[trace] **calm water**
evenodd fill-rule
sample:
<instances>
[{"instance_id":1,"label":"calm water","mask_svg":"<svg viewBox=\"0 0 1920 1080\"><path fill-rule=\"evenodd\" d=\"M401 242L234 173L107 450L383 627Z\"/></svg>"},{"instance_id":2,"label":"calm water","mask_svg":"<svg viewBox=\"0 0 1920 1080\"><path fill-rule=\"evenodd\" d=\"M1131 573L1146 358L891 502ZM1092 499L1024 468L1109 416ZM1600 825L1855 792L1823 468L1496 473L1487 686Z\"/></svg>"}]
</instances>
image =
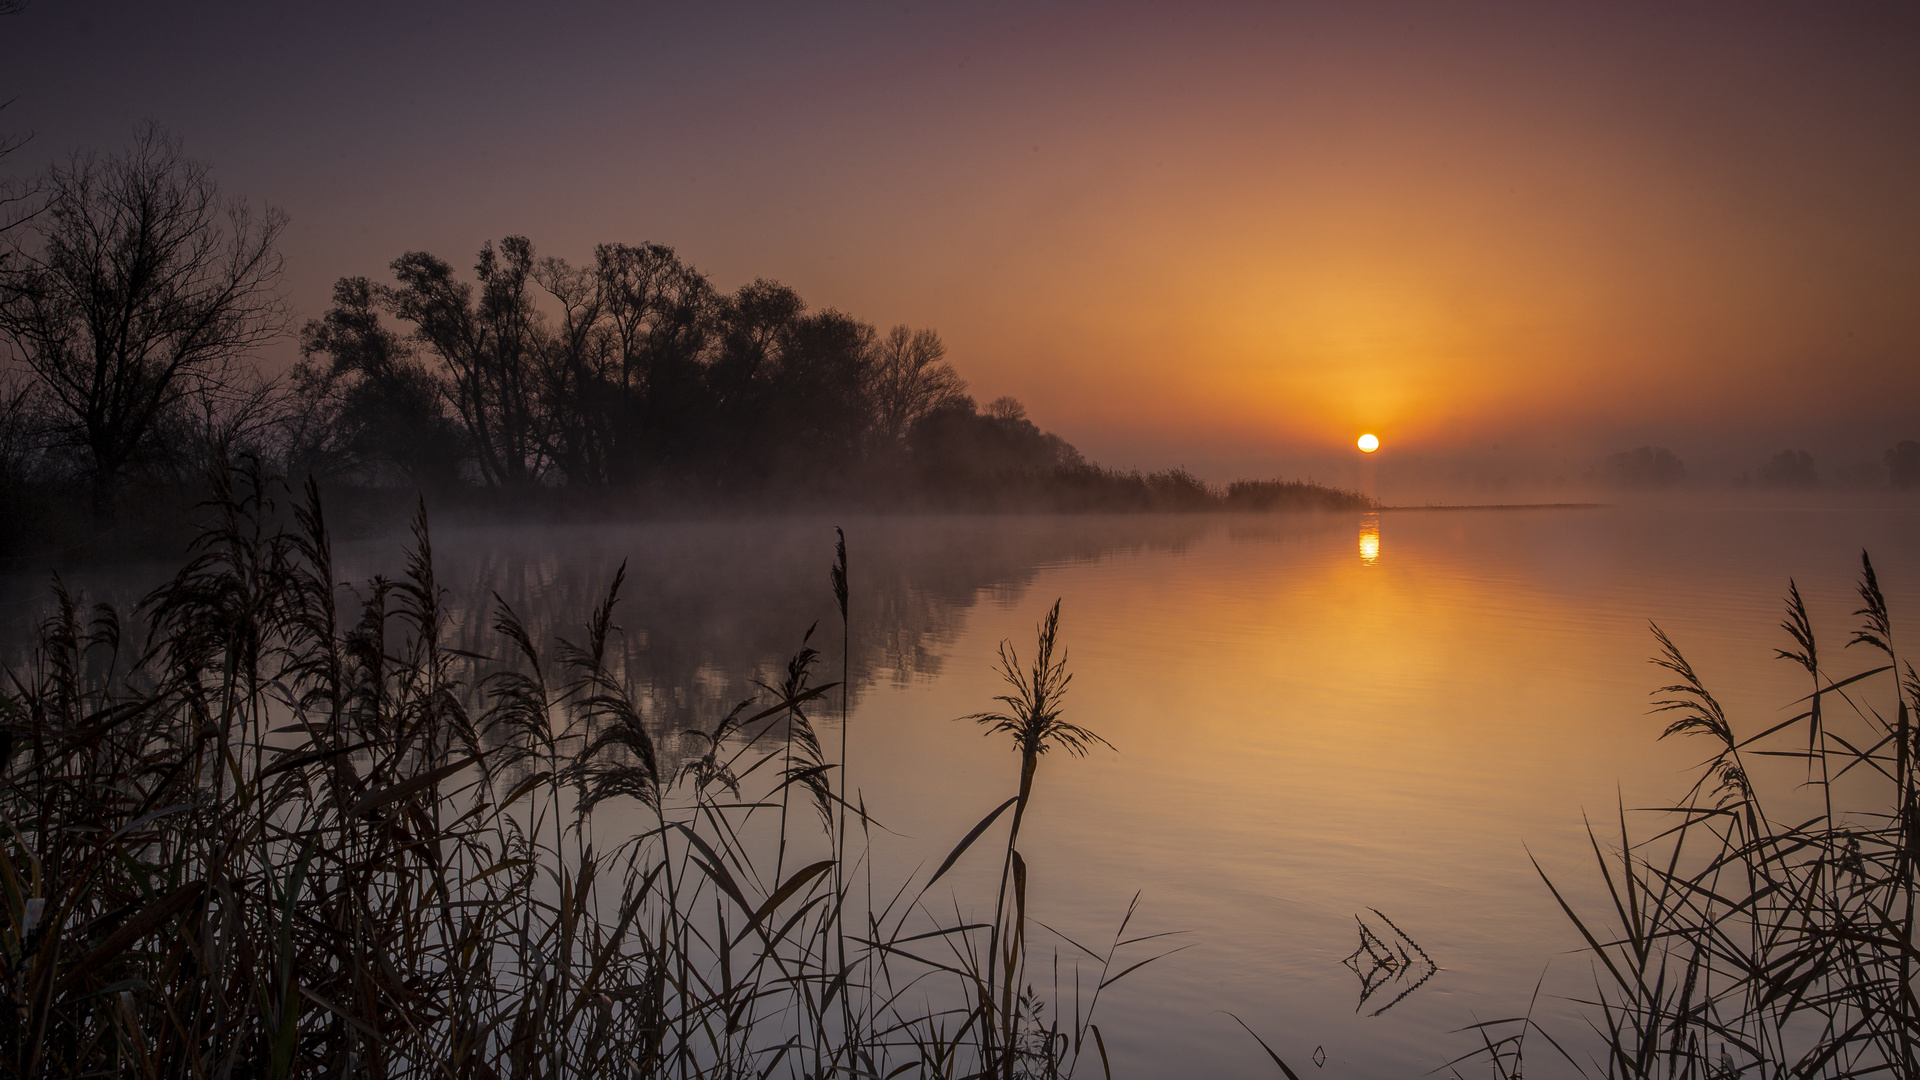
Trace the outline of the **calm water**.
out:
<instances>
[{"instance_id":1,"label":"calm water","mask_svg":"<svg viewBox=\"0 0 1920 1080\"><path fill-rule=\"evenodd\" d=\"M1655 741L1661 722L1646 715L1652 619L1676 639L1748 734L1781 718L1800 685L1772 655L1786 579L1796 577L1843 671L1865 662L1843 654L1861 548L1872 549L1901 634L1920 630L1920 514L1907 503L1824 506L1624 507L1597 510L1400 512L1325 518L929 518L848 521L854 595L851 781L892 834L879 840L875 877L884 884L936 864L976 820L1015 791L1018 759L957 716L993 707L995 647L1005 638L1030 651L1035 623L1057 597L1074 677L1067 716L1111 740L1118 752L1044 759L1025 841L1032 915L1077 941L1104 944L1137 891L1134 932L1179 931L1186 948L1108 989L1097 1014L1121 1076L1278 1075L1225 1011L1242 1016L1305 1076L1417 1076L1474 1047L1462 1026L1520 1013L1545 972L1536 1019L1578 1042L1578 1010L1555 995L1591 992L1591 973L1527 855L1597 911L1583 812L1605 825L1617 805L1654 805L1683 791L1702 748ZM827 582L834 522L789 520L772 523L441 530L434 540L443 578L478 648L494 590L548 634L572 634L623 558L630 568L621 614L630 671L646 684L661 733L708 725L780 667L816 618L837 671L839 628ZM1362 980L1341 962L1360 942L1356 916L1390 938L1378 909L1442 969L1386 1012L1372 1015L1407 985L1392 983L1361 1004ZM96 597L126 602L154 583L157 566L68 575ZM991 906L990 858L941 882L964 910ZM342 562L355 575L398 569L398 539L347 545ZM0 583L0 604L16 641L41 578L18 573ZM1070 981L1074 948L1036 932ZM1542 1047L1529 1074L1556 1075Z\"/></svg>"}]
</instances>

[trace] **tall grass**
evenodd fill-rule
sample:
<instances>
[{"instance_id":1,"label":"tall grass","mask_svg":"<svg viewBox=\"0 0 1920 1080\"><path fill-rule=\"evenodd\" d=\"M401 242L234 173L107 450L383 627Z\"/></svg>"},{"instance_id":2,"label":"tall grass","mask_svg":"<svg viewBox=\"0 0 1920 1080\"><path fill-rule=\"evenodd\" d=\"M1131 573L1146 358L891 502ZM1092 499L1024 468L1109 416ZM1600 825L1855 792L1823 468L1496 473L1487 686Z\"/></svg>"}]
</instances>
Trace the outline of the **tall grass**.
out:
<instances>
[{"instance_id":1,"label":"tall grass","mask_svg":"<svg viewBox=\"0 0 1920 1080\"><path fill-rule=\"evenodd\" d=\"M1584 941L1595 968L1593 1019L1602 1052L1582 1063L1554 1042L1554 1054L1592 1075L1627 1078L1920 1077L1920 1001L1916 1001L1916 867L1920 862L1920 781L1915 774L1914 708L1920 703L1920 678L1895 649L1889 610L1870 561L1863 553L1858 626L1845 643L1868 661L1856 671L1835 671L1796 585L1790 584L1783 627L1789 642L1776 655L1803 671L1807 690L1789 718L1745 734L1670 638L1656 626L1657 664L1671 681L1657 692L1656 710L1673 716L1663 736L1702 740L1711 755L1685 797L1663 810L1660 830L1635 841L1623 810L1612 850L1588 830L1611 909L1602 914L1578 911L1551 879L1541 876ZM1520 1043L1532 1022L1522 1019L1500 1040L1489 1035L1485 1054L1503 1074L1518 1076ZM1763 791L1754 771L1764 757L1794 762L1800 792Z\"/></svg>"},{"instance_id":2,"label":"tall grass","mask_svg":"<svg viewBox=\"0 0 1920 1080\"><path fill-rule=\"evenodd\" d=\"M1027 986L1026 865L1016 846L1039 755L1053 745L1080 752L1098 738L1059 719L1065 654L1056 654L1058 605L1045 621L1031 672L1002 653L1016 690L988 720L1014 736L1022 760L1018 791L954 846L934 874L881 888L874 881L871 816L848 781L845 697L838 759L828 753L815 717L841 683L817 683L810 630L779 683L688 734L702 750L676 770L662 754L615 646L623 569L577 634L538 642L504 601L495 606L493 651L452 649L424 511L416 518L406 572L349 589L338 583L321 500L311 483L284 521L275 484L254 469L225 473L188 563L139 607L144 635L110 607L86 607L62 586L28 663L10 673L0 734L1 1070L6 1076L276 1077L1063 1077L1106 1051L1091 1014L1100 990L1135 968L1125 927L1103 948L1072 946L1093 972L1068 1021L1057 956L1051 996ZM1013 808L993 920L969 923L957 898L943 918L931 889ZM843 545L831 573L847 642L848 568Z\"/></svg>"}]
</instances>

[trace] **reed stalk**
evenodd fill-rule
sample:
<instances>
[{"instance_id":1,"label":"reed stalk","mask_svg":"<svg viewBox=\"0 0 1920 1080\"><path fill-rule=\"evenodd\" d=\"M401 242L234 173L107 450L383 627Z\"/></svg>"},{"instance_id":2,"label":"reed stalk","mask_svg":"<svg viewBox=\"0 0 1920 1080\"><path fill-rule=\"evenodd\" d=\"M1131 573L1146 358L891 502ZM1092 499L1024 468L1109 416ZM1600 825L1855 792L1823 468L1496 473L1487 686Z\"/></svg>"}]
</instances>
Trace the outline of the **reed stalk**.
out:
<instances>
[{"instance_id":1,"label":"reed stalk","mask_svg":"<svg viewBox=\"0 0 1920 1080\"><path fill-rule=\"evenodd\" d=\"M311 484L284 510L285 487L245 462L225 473L186 566L130 614L86 604L60 583L27 662L9 671L0 709L0 1076L279 1077L1053 1077L1071 1075L1092 1017L1077 1015L1071 1037L1038 1023L1046 1003L1016 987L1027 948L1017 842L1039 755L1053 745L1081 753L1098 738L1057 718L1065 671L1054 608L1042 628L1039 659L1001 718L1022 752L1021 789L924 880L901 881L875 911L870 852L853 843L850 816L869 845L871 817L849 797L846 697L838 762L822 755L810 710L851 678L844 548L833 577L844 624L841 681L815 685L805 638L782 682L686 736L704 752L673 771L616 647L623 566L579 633L545 648L496 596L492 651L453 648L424 508L416 517L405 573L348 587L337 581L320 493ZM930 890L1005 809L1015 806L992 924L940 913ZM618 806L630 833L599 845L594 821ZM854 865L868 862L866 911L850 911ZM1110 985L1119 937L1104 954L1088 952L1103 986ZM787 814L795 795L817 812Z\"/></svg>"},{"instance_id":2,"label":"reed stalk","mask_svg":"<svg viewBox=\"0 0 1920 1080\"><path fill-rule=\"evenodd\" d=\"M1806 671L1810 688L1789 717L1744 736L1671 638L1655 626L1658 666L1673 680L1656 692L1655 711L1674 714L1662 737L1705 738L1711 755L1683 799L1655 812L1666 820L1650 839L1636 841L1621 811L1618 845L1610 851L1588 830L1610 910L1606 919L1577 909L1543 869L1540 874L1595 961L1594 1020L1600 1052L1583 1065L1556 1042L1554 1049L1584 1075L1682 1080L1920 1076L1920 1005L1914 965L1920 836L1911 715L1920 697L1920 680L1894 649L1891 618L1870 559L1863 552L1858 591L1862 621L1846 644L1863 647L1873 659L1862 669L1843 675L1827 666L1798 586L1790 581L1783 627L1791 643L1776 654ZM1813 808L1782 819L1771 813L1749 765L1774 758L1800 763ZM1506 1074L1518 1075L1520 1031L1487 1042L1485 1054Z\"/></svg>"}]
</instances>

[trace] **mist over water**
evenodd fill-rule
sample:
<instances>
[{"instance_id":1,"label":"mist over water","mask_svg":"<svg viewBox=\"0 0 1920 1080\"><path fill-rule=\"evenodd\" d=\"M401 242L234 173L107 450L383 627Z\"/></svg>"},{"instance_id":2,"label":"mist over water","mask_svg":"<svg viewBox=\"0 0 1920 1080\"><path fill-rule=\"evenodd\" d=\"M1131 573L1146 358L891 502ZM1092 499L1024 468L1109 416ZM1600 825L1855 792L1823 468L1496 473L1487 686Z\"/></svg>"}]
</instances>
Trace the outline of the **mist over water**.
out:
<instances>
[{"instance_id":1,"label":"mist over water","mask_svg":"<svg viewBox=\"0 0 1920 1080\"><path fill-rule=\"evenodd\" d=\"M1323 1047L1329 1076L1414 1076L1474 1048L1456 1028L1521 1012L1545 972L1536 1018L1577 1044L1585 1023L1563 997L1591 989L1588 961L1528 861L1529 853L1589 911L1600 905L1582 814L1609 831L1616 805L1655 806L1682 793L1705 749L1656 738L1662 721L1647 715L1651 619L1671 634L1747 735L1784 718L1800 682L1773 657L1782 594L1795 577L1833 653L1852 627L1860 549L1872 550L1900 635L1920 630L1920 508L1832 496L1817 505L1647 503L1594 509L1298 515L791 518L566 526L442 526L432 534L437 573L463 648L493 656L494 594L520 614L544 650L579 630L624 560L616 646L669 759L685 760L688 728L707 727L778 674L816 620L823 678L839 677L840 627L828 581L836 524L846 529L852 582L850 784L878 819L873 878L885 890L935 863L1017 784L1018 758L958 717L993 707L997 644L1031 650L1034 625L1057 596L1073 682L1065 716L1109 739L1118 751L1044 758L1021 847L1031 869L1030 912L1064 938L1035 930L1035 981L1053 977L1042 957L1059 948L1063 1003L1071 1007L1075 942L1104 945L1137 890L1133 933L1183 932L1167 943L1189 946L1107 990L1097 1016L1112 1051L1137 1075L1264 1075L1271 1066L1221 1009L1240 1014L1298 1069ZM1419 945L1441 970L1385 1012L1342 960L1360 944L1357 918L1384 933L1383 915ZM159 565L70 570L70 586L122 605L158 583ZM347 581L400 570L404 536L343 543L336 560ZM43 601L45 578L16 572L3 580L10 657ZM991 906L992 865L964 860L933 895L967 913ZM1555 1076L1552 1061L1533 1056L1530 1073Z\"/></svg>"}]
</instances>

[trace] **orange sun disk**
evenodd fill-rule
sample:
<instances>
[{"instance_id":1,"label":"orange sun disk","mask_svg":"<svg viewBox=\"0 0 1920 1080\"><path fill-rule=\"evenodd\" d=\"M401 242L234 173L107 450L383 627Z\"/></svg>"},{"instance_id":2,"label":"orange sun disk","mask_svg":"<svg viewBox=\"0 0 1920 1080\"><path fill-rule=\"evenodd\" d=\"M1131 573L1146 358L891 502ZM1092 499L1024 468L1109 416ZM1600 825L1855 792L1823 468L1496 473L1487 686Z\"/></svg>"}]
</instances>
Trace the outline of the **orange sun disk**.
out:
<instances>
[{"instance_id":1,"label":"orange sun disk","mask_svg":"<svg viewBox=\"0 0 1920 1080\"><path fill-rule=\"evenodd\" d=\"M1380 441L1375 435L1368 433L1360 436L1357 442L1358 448L1362 451L1368 453L1376 452L1380 445Z\"/></svg>"}]
</instances>

